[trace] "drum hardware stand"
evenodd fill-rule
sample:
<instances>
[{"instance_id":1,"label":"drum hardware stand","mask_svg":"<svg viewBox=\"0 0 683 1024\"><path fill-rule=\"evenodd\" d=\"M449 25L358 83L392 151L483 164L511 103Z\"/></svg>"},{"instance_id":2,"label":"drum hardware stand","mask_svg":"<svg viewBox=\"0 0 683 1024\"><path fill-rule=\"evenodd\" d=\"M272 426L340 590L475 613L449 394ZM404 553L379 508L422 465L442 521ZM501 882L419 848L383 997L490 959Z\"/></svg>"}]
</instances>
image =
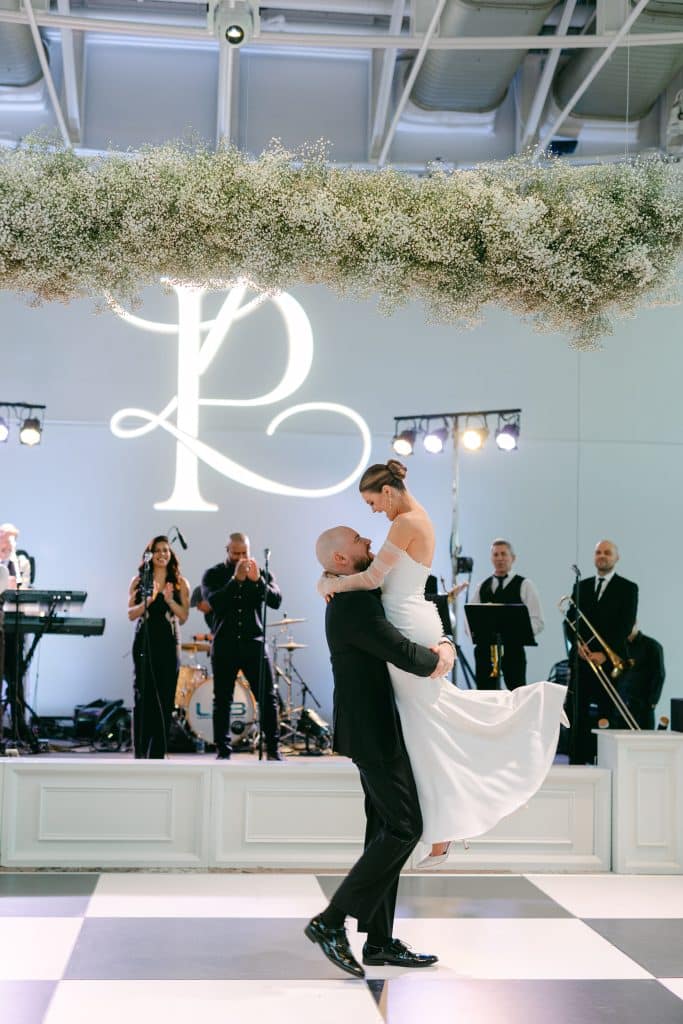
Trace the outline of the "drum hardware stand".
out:
<instances>
[{"instance_id":1,"label":"drum hardware stand","mask_svg":"<svg viewBox=\"0 0 683 1024\"><path fill-rule=\"evenodd\" d=\"M310 748L311 735L300 728L301 721L312 714L306 707L306 699L308 694L318 709L322 706L293 663L295 648L287 649L287 645L294 642L290 634L282 646L286 649L284 671L274 662L275 679L283 678L287 694L284 704L284 716L285 720L281 722L281 739L300 755L318 756L324 753L323 749L314 750ZM293 692L295 684L301 688L301 705L293 706ZM303 741L305 745L305 750L297 749L295 745L296 741ZM276 653L278 644L274 644Z\"/></svg>"}]
</instances>

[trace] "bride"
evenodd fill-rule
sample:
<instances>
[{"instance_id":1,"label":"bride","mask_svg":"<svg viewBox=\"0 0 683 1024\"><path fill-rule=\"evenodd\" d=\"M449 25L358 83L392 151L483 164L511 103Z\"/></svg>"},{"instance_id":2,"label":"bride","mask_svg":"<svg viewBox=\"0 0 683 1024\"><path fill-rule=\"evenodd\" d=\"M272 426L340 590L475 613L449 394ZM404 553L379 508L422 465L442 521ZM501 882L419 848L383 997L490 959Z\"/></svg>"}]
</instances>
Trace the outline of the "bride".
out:
<instances>
[{"instance_id":1,"label":"bride","mask_svg":"<svg viewBox=\"0 0 683 1024\"><path fill-rule=\"evenodd\" d=\"M420 802L424 826L422 841L432 848L419 867L433 867L447 858L451 841L481 835L529 800L541 786L554 759L566 691L565 687L543 681L510 691L467 691L456 688L448 679L424 679L388 665ZM412 641L428 646L436 644L443 633L436 606L424 598L424 586L431 567L435 546L434 529L428 514L403 484L407 469L394 459L367 468L359 484L361 495L373 512L384 513L392 524L386 540L366 571L341 577L324 575L318 583L319 592L328 599L340 591L382 587L382 601L388 620Z\"/></svg>"}]
</instances>

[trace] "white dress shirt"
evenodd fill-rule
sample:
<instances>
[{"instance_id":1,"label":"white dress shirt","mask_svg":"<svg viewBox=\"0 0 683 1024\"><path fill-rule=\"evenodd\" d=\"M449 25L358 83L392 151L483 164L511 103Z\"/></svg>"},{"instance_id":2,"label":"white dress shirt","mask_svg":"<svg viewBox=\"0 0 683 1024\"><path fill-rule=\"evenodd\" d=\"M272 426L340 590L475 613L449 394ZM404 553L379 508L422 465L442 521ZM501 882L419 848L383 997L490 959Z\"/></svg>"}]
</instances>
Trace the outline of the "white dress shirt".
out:
<instances>
[{"instance_id":1,"label":"white dress shirt","mask_svg":"<svg viewBox=\"0 0 683 1024\"><path fill-rule=\"evenodd\" d=\"M543 614L537 589L530 579L524 578L521 587L521 595L522 603L526 605L528 609L534 636L538 635L544 628ZM470 604L480 604L480 590L484 581L480 581L469 600ZM507 586L516 573L511 573L506 577L503 587ZM496 590L492 592L495 599Z\"/></svg>"},{"instance_id":2,"label":"white dress shirt","mask_svg":"<svg viewBox=\"0 0 683 1024\"><path fill-rule=\"evenodd\" d=\"M598 583L601 578L604 581L602 587L600 595L599 600L601 599L609 583L613 577L616 573L616 568L611 571L603 576L596 575L594 579L594 591L597 591Z\"/></svg>"}]
</instances>

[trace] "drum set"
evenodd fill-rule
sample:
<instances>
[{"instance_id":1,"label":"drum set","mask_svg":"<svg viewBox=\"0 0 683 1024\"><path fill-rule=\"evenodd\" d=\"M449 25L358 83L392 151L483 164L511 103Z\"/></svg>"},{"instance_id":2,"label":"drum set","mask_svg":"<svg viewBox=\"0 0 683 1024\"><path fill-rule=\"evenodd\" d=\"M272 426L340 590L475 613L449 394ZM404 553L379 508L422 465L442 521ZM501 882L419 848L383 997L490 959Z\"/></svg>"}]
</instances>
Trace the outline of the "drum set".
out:
<instances>
[{"instance_id":1,"label":"drum set","mask_svg":"<svg viewBox=\"0 0 683 1024\"><path fill-rule=\"evenodd\" d=\"M295 654L309 645L294 641L290 627L304 623L307 619L286 617L268 624L269 629L277 630L267 642L270 652L278 701L281 745L285 752L314 755L331 753L332 741L330 728L313 707L307 705L308 698L318 709L321 705L295 666ZM200 751L214 744L213 721L213 678L209 673L210 665L208 657L211 649L211 637L205 634L195 636L191 642L181 644L183 663L180 668L176 688L174 718L177 733L181 736L184 750L194 749ZM249 683L240 670L237 676L230 716L233 750L252 753L258 748L259 732L258 703Z\"/></svg>"}]
</instances>

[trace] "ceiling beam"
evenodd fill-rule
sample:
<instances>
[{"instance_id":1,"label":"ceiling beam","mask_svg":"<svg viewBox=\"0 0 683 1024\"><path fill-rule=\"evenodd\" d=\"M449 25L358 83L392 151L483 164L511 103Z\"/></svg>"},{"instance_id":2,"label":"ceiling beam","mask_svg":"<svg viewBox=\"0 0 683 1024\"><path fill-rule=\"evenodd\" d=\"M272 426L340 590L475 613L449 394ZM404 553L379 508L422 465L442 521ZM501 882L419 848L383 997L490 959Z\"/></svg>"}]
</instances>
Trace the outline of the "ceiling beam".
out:
<instances>
[{"instance_id":1,"label":"ceiling beam","mask_svg":"<svg viewBox=\"0 0 683 1024\"><path fill-rule=\"evenodd\" d=\"M398 52L398 47L386 47L379 58L381 64L376 85L373 92L374 101L371 121L369 155L370 160L377 158L385 132L392 87ZM405 0L394 0L394 4L389 25L389 35L399 35L405 6Z\"/></svg>"},{"instance_id":2,"label":"ceiling beam","mask_svg":"<svg viewBox=\"0 0 683 1024\"><path fill-rule=\"evenodd\" d=\"M415 56L412 67L405 84L384 139L377 160L377 164L380 168L384 165L400 119L410 96L414 83L430 47L430 42L438 27L441 15L447 0L437 0L433 14L423 39L423 43Z\"/></svg>"},{"instance_id":3,"label":"ceiling beam","mask_svg":"<svg viewBox=\"0 0 683 1024\"><path fill-rule=\"evenodd\" d=\"M542 74L539 80L523 133L520 148L523 152L535 138L538 126L559 60L561 51L556 49L549 52L546 58ZM570 23L576 4L577 0L566 0L562 15L555 34L560 36L565 34Z\"/></svg>"},{"instance_id":4,"label":"ceiling beam","mask_svg":"<svg viewBox=\"0 0 683 1024\"><path fill-rule=\"evenodd\" d=\"M541 138L534 153L537 160L542 154L584 93L622 41L630 39L632 46L633 40L639 36L629 36L630 29L649 2L649 0L639 0L630 15L612 38L609 44L584 79L577 88L561 112Z\"/></svg>"},{"instance_id":5,"label":"ceiling beam","mask_svg":"<svg viewBox=\"0 0 683 1024\"><path fill-rule=\"evenodd\" d=\"M613 35L585 35L574 34L566 36L438 37L429 41L429 50L510 50L601 49L611 45L636 47L645 46L677 45L683 43L683 32L664 32L660 33L621 36L616 43ZM57 15L47 12L35 12L34 20L40 27L104 33L120 37L139 36L210 43L216 39L206 28L169 22L165 23ZM424 45L425 35L390 35L383 33L364 35L317 34L261 31L249 44L248 48L283 49L290 47L335 50L349 50L382 49L397 47L402 50L420 50ZM29 24L29 17L23 12L0 10L0 23Z\"/></svg>"},{"instance_id":6,"label":"ceiling beam","mask_svg":"<svg viewBox=\"0 0 683 1024\"><path fill-rule=\"evenodd\" d=\"M225 40L221 40L219 46L219 59L217 97L217 123L216 140L218 144L224 144L237 143L237 130L236 119L239 82L239 50L229 44Z\"/></svg>"},{"instance_id":7,"label":"ceiling beam","mask_svg":"<svg viewBox=\"0 0 683 1024\"><path fill-rule=\"evenodd\" d=\"M81 102L83 83L83 40L81 32L76 38L73 29L65 28L61 31L61 42L63 77L63 90L66 122L69 135L73 143L80 144L82 140ZM69 16L70 12L70 0L57 0L58 13Z\"/></svg>"},{"instance_id":8,"label":"ceiling beam","mask_svg":"<svg viewBox=\"0 0 683 1024\"><path fill-rule=\"evenodd\" d=\"M44 46L30 0L23 0L23 4L27 22L30 28L36 54L42 70L44 80L53 109L56 121L65 146L70 149L72 144L64 118Z\"/></svg>"}]
</instances>

